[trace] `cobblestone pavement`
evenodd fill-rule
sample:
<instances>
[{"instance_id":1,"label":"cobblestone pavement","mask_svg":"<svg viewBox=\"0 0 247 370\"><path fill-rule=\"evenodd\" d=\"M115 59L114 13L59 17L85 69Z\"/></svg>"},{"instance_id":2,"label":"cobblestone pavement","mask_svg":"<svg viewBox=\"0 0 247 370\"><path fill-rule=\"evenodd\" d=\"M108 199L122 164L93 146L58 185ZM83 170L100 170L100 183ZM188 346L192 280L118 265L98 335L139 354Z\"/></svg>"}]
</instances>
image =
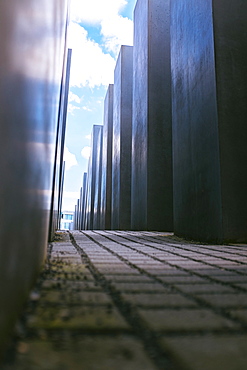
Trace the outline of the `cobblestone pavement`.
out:
<instances>
[{"instance_id":1,"label":"cobblestone pavement","mask_svg":"<svg viewBox=\"0 0 247 370\"><path fill-rule=\"evenodd\" d=\"M18 329L18 341L16 345L16 355L14 363L5 365L4 370L133 370L151 370L155 369L176 370L246 370L247 364L247 245L230 245L226 246L191 244L167 234L155 232L87 231L75 231L70 234L62 233L63 238L49 247L48 261L34 291L31 294L27 310Z\"/></svg>"}]
</instances>

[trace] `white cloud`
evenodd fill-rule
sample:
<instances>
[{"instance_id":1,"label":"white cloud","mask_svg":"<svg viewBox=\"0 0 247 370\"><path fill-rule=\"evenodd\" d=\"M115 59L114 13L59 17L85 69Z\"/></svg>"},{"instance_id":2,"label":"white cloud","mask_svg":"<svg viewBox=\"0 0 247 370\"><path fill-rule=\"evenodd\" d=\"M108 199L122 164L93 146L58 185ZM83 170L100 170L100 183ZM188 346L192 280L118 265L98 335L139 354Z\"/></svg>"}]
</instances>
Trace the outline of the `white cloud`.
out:
<instances>
[{"instance_id":1,"label":"white cloud","mask_svg":"<svg viewBox=\"0 0 247 370\"><path fill-rule=\"evenodd\" d=\"M62 205L63 211L65 210L70 211L74 211L75 207L76 202L77 204L77 198L78 200L80 196L79 192L65 191L63 193L63 200Z\"/></svg>"},{"instance_id":2,"label":"white cloud","mask_svg":"<svg viewBox=\"0 0 247 370\"><path fill-rule=\"evenodd\" d=\"M87 146L86 146L81 150L81 154L83 158L88 159L89 159L91 152L91 147Z\"/></svg>"},{"instance_id":3,"label":"white cloud","mask_svg":"<svg viewBox=\"0 0 247 370\"><path fill-rule=\"evenodd\" d=\"M74 192L67 191L63 192L64 197L71 199L78 199L80 195L79 192Z\"/></svg>"},{"instance_id":4,"label":"white cloud","mask_svg":"<svg viewBox=\"0 0 247 370\"><path fill-rule=\"evenodd\" d=\"M127 4L127 0L71 0L71 22L69 28L69 47L72 48L72 57L70 85L79 87L88 86L92 88L102 85L107 86L113 82L113 74L115 66L115 61L121 45L133 45L133 21L120 15L121 9ZM94 41L89 39L87 31L80 24L98 25L103 39L102 46ZM110 54L104 53L103 48L109 53L113 53L114 59Z\"/></svg>"},{"instance_id":5,"label":"white cloud","mask_svg":"<svg viewBox=\"0 0 247 370\"><path fill-rule=\"evenodd\" d=\"M70 13L71 20L80 23L94 24L98 24L104 19L108 17L119 13L120 10L127 4L127 0L71 0L71 15Z\"/></svg>"},{"instance_id":6,"label":"white cloud","mask_svg":"<svg viewBox=\"0 0 247 370\"><path fill-rule=\"evenodd\" d=\"M70 169L71 167L79 165L78 164L78 163L76 159L76 157L73 153L72 154L66 146L64 149L64 155L65 167L66 171Z\"/></svg>"},{"instance_id":7,"label":"white cloud","mask_svg":"<svg viewBox=\"0 0 247 370\"><path fill-rule=\"evenodd\" d=\"M87 135L84 137L89 140L91 140L91 134Z\"/></svg>"},{"instance_id":8,"label":"white cloud","mask_svg":"<svg viewBox=\"0 0 247 370\"><path fill-rule=\"evenodd\" d=\"M79 110L81 108L77 106L72 105L74 104L69 103L68 106L68 113L72 114L72 116L75 110Z\"/></svg>"},{"instance_id":9,"label":"white cloud","mask_svg":"<svg viewBox=\"0 0 247 370\"><path fill-rule=\"evenodd\" d=\"M133 22L129 19L116 14L114 16L103 19L101 23L101 33L104 39L106 49L111 52L113 52L116 56L119 51L121 45L133 45Z\"/></svg>"},{"instance_id":10,"label":"white cloud","mask_svg":"<svg viewBox=\"0 0 247 370\"><path fill-rule=\"evenodd\" d=\"M73 104L80 104L81 102L81 100L79 96L75 94L70 91L69 90L68 103L69 101L68 106L68 113L72 114L72 116L75 110L79 110L81 108Z\"/></svg>"},{"instance_id":11,"label":"white cloud","mask_svg":"<svg viewBox=\"0 0 247 370\"><path fill-rule=\"evenodd\" d=\"M68 100L70 102L74 102L78 104L82 101L81 100L79 96L75 94L70 91L69 93Z\"/></svg>"},{"instance_id":12,"label":"white cloud","mask_svg":"<svg viewBox=\"0 0 247 370\"><path fill-rule=\"evenodd\" d=\"M69 28L69 47L72 48L72 55L70 85L79 87L88 86L92 88L96 86L105 85L106 87L109 83L113 83L113 73L115 66L115 59L110 55L104 53L99 44L89 39L87 32L83 27L71 21Z\"/></svg>"},{"instance_id":13,"label":"white cloud","mask_svg":"<svg viewBox=\"0 0 247 370\"><path fill-rule=\"evenodd\" d=\"M93 110L86 106L83 106L82 109L86 111L92 112Z\"/></svg>"}]
</instances>

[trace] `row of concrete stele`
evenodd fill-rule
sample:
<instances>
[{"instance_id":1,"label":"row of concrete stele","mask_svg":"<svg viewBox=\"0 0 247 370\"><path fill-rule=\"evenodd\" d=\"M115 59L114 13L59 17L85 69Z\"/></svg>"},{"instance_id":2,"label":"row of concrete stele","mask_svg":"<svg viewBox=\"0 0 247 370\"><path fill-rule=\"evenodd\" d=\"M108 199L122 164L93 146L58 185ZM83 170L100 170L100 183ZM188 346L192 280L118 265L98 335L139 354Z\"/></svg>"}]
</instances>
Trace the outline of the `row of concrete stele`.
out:
<instances>
[{"instance_id":1,"label":"row of concrete stele","mask_svg":"<svg viewBox=\"0 0 247 370\"><path fill-rule=\"evenodd\" d=\"M233 5L230 0L224 1L224 10L218 1L191 0L184 5L184 1L144 1L138 0L134 14L134 47L122 46L115 68L114 85L110 85L106 94L103 126L95 124L92 135L92 152L87 171L84 175L81 196L76 206L75 219L75 229L166 230L186 238L206 242L243 241L247 239L247 195L246 147L247 131L246 121L247 115L247 58L246 45L247 39L245 15L247 10L247 3L239 0Z\"/></svg>"}]
</instances>

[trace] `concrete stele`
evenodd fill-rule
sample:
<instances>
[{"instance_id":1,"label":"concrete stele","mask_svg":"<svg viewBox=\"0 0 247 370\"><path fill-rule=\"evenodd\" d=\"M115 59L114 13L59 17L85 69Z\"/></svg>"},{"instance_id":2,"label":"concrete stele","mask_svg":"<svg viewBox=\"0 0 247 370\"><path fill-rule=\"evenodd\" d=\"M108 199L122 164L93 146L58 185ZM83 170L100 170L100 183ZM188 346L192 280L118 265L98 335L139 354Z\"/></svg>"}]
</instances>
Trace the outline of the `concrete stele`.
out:
<instances>
[{"instance_id":1,"label":"concrete stele","mask_svg":"<svg viewBox=\"0 0 247 370\"><path fill-rule=\"evenodd\" d=\"M113 91L114 85L110 84L107 91L104 104L104 123L103 127L102 160L102 174L101 197L101 206L100 215L101 213L100 223L101 229L111 229L111 208L112 186L112 143L113 121Z\"/></svg>"},{"instance_id":2,"label":"concrete stele","mask_svg":"<svg viewBox=\"0 0 247 370\"><path fill-rule=\"evenodd\" d=\"M131 152L132 130L132 96L133 74L133 47L129 46L122 46L118 58L114 74L114 87L113 110L113 122L112 175L112 220L111 224L113 229L130 229L131 225Z\"/></svg>"},{"instance_id":3,"label":"concrete stele","mask_svg":"<svg viewBox=\"0 0 247 370\"><path fill-rule=\"evenodd\" d=\"M247 240L247 199L246 195L247 183L246 163L247 153L247 127L246 123L247 111L247 53L246 49L247 41L246 24L247 2L240 0L233 1L227 0L192 0L188 2L180 0L171 3L171 49L172 71L174 169L174 210L175 234L185 237L207 242L239 241Z\"/></svg>"},{"instance_id":4,"label":"concrete stele","mask_svg":"<svg viewBox=\"0 0 247 370\"><path fill-rule=\"evenodd\" d=\"M173 231L173 225L172 143L171 89L170 42L170 0L138 0L134 14L134 40L133 63L133 115L132 170L132 217L131 224L133 230L160 230Z\"/></svg>"}]
</instances>

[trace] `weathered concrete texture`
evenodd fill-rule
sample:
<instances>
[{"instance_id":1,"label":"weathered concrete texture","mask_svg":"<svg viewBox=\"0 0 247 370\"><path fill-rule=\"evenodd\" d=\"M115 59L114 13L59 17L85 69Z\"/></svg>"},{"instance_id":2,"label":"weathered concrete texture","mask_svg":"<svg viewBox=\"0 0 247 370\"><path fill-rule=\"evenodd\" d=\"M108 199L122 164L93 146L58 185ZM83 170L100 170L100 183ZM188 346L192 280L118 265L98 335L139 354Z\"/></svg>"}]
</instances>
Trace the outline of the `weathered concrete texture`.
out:
<instances>
[{"instance_id":1,"label":"weathered concrete texture","mask_svg":"<svg viewBox=\"0 0 247 370\"><path fill-rule=\"evenodd\" d=\"M234 370L245 370L247 358L247 302L246 245L228 245L220 246L191 244L162 232L86 231L84 232L73 232L71 242L67 233L60 234L61 240L52 244L49 250L49 258L35 289L30 296L30 300L25 316L26 320L25 327L18 325L19 333L16 348L6 360L4 370L40 369L49 370L71 369L102 370L116 369L151 370L157 369L182 370Z\"/></svg>"},{"instance_id":2,"label":"weathered concrete texture","mask_svg":"<svg viewBox=\"0 0 247 370\"><path fill-rule=\"evenodd\" d=\"M51 203L52 183L52 161L55 156L55 146L59 109L65 108L59 100L63 68L67 15L67 0L61 0L58 7L55 2L44 0L27 0L23 2L13 0L0 2L0 133L0 171L1 175L0 196L0 342L0 358L15 320L25 300L44 259L45 251L48 235L49 212Z\"/></svg>"},{"instance_id":3,"label":"weathered concrete texture","mask_svg":"<svg viewBox=\"0 0 247 370\"><path fill-rule=\"evenodd\" d=\"M55 231L60 228L61 208L62 204L63 184L64 178L64 169L65 165L64 158L64 147L66 126L67 116L67 111L69 88L71 62L72 50L70 49L67 51L65 51L63 61L63 70L61 82L59 104L59 111L55 143L56 141L56 146L53 161L54 161L53 170L52 187L52 191L50 209L49 232L49 240L52 241L53 240Z\"/></svg>"},{"instance_id":4,"label":"weathered concrete texture","mask_svg":"<svg viewBox=\"0 0 247 370\"><path fill-rule=\"evenodd\" d=\"M85 188L84 193L84 207L82 213L82 230L86 230L87 226L88 202L88 196L89 182L90 174L89 169L90 171L89 164L90 159L89 158L88 164L86 180Z\"/></svg>"},{"instance_id":5,"label":"weathered concrete texture","mask_svg":"<svg viewBox=\"0 0 247 370\"><path fill-rule=\"evenodd\" d=\"M187 2L181 0L171 3L171 48L172 70L174 169L174 229L176 234L202 241L247 240L247 199L246 195L247 183L246 163L247 151L247 128L246 124L247 110L247 53L246 46L247 42L246 23L247 2L239 0L233 3L229 0L225 1L194 0Z\"/></svg>"},{"instance_id":6,"label":"weathered concrete texture","mask_svg":"<svg viewBox=\"0 0 247 370\"><path fill-rule=\"evenodd\" d=\"M98 179L99 173L98 169L99 159L99 152L100 148L99 144L101 140L102 132L102 125L94 125L92 130L91 147L91 153L88 164L87 187L86 194L87 200L86 198L85 215L85 229L94 229L94 217L95 199L98 199L98 189L99 191L98 183L99 185Z\"/></svg>"},{"instance_id":7,"label":"weathered concrete texture","mask_svg":"<svg viewBox=\"0 0 247 370\"><path fill-rule=\"evenodd\" d=\"M101 229L111 229L111 208L112 186L112 143L113 121L113 91L114 85L110 84L107 91L104 104L104 116L102 152L102 177L101 194L101 198L100 223Z\"/></svg>"},{"instance_id":8,"label":"weathered concrete texture","mask_svg":"<svg viewBox=\"0 0 247 370\"><path fill-rule=\"evenodd\" d=\"M84 215L84 225L83 229L88 230L86 229L90 229L90 225L89 223L90 219L91 205L91 187L92 169L92 152L91 154L88 161L87 175L86 194L85 204ZM92 144L92 139L91 142Z\"/></svg>"},{"instance_id":9,"label":"weathered concrete texture","mask_svg":"<svg viewBox=\"0 0 247 370\"><path fill-rule=\"evenodd\" d=\"M122 46L120 51L115 70L114 77L113 119L113 137L112 160L112 218L111 223L113 229L131 229L131 159L132 125L132 97L133 75L133 47L129 46Z\"/></svg>"},{"instance_id":10,"label":"weathered concrete texture","mask_svg":"<svg viewBox=\"0 0 247 370\"><path fill-rule=\"evenodd\" d=\"M81 187L80 190L79 206L78 215L78 224L76 230L81 230L82 214L82 208L83 192L83 187Z\"/></svg>"},{"instance_id":11,"label":"weathered concrete texture","mask_svg":"<svg viewBox=\"0 0 247 370\"><path fill-rule=\"evenodd\" d=\"M83 175L82 188L80 200L80 218L78 228L80 230L84 229L84 212L86 199L86 195L87 177L87 173L84 173Z\"/></svg>"},{"instance_id":12,"label":"weathered concrete texture","mask_svg":"<svg viewBox=\"0 0 247 370\"><path fill-rule=\"evenodd\" d=\"M132 228L138 230L173 230L173 194L172 171L172 128L171 105L171 76L170 53L170 0L139 0L136 6L134 16L133 82L133 106L132 179Z\"/></svg>"},{"instance_id":13,"label":"weathered concrete texture","mask_svg":"<svg viewBox=\"0 0 247 370\"><path fill-rule=\"evenodd\" d=\"M93 224L92 229L96 229L94 230L100 229L100 216L101 194L102 172L102 142L103 130L103 126L99 126L99 132L97 135L97 142L95 143L96 147L95 171L95 192L94 199L93 220Z\"/></svg>"}]
</instances>

